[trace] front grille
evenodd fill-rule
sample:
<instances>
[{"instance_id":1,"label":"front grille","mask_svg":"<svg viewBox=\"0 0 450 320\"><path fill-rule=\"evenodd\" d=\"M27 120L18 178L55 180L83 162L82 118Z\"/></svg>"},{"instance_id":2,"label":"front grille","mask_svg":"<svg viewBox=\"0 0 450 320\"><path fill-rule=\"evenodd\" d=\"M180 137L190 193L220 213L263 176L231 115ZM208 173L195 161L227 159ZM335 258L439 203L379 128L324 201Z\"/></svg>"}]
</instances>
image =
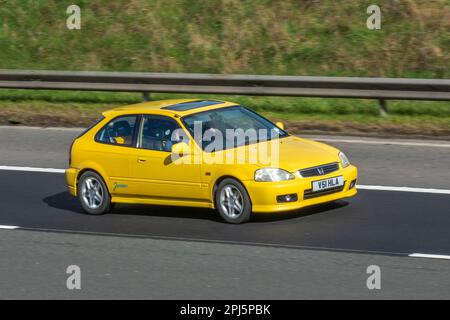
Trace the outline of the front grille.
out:
<instances>
[{"instance_id":1,"label":"front grille","mask_svg":"<svg viewBox=\"0 0 450 320\"><path fill-rule=\"evenodd\" d=\"M299 170L299 174L300 173L302 177L311 177L325 175L333 172L338 170L339 169L339 165L336 161L335 163L331 163L315 167L308 168Z\"/></svg>"},{"instance_id":2,"label":"front grille","mask_svg":"<svg viewBox=\"0 0 450 320\"><path fill-rule=\"evenodd\" d=\"M309 199L317 197L331 194L343 191L345 184L344 182L344 186L341 186L324 190L320 191L312 192L312 189L306 190L304 192L304 199Z\"/></svg>"}]
</instances>

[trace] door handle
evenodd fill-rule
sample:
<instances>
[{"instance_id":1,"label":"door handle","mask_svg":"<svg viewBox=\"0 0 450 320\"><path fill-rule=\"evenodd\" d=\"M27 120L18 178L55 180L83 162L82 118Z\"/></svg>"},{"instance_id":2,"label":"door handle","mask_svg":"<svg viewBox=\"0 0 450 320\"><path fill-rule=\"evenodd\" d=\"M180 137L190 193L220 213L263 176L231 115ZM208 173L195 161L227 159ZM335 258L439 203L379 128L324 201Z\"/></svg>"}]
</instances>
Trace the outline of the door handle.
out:
<instances>
[{"instance_id":1,"label":"door handle","mask_svg":"<svg viewBox=\"0 0 450 320\"><path fill-rule=\"evenodd\" d=\"M138 163L146 163L147 161L147 159L145 158L139 158L137 159Z\"/></svg>"}]
</instances>

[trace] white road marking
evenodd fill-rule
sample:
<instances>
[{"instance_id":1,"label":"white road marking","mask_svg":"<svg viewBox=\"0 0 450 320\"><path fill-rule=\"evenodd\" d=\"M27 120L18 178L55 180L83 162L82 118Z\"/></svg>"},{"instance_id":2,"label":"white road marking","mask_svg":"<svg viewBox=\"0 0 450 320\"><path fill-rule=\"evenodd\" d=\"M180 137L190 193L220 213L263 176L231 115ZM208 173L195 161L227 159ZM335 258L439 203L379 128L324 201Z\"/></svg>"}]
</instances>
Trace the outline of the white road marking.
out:
<instances>
[{"instance_id":1,"label":"white road marking","mask_svg":"<svg viewBox=\"0 0 450 320\"><path fill-rule=\"evenodd\" d=\"M412 253L414 254L410 254L409 257L425 258L436 259L441 259L450 260L450 256L448 255L444 255L428 254Z\"/></svg>"},{"instance_id":2,"label":"white road marking","mask_svg":"<svg viewBox=\"0 0 450 320\"><path fill-rule=\"evenodd\" d=\"M1 225L0 225L0 229L10 230L14 230L19 228L21 228L17 226Z\"/></svg>"},{"instance_id":3,"label":"white road marking","mask_svg":"<svg viewBox=\"0 0 450 320\"><path fill-rule=\"evenodd\" d=\"M50 130L55 131L62 131L81 132L87 128L83 127L85 128L77 127L47 127L27 126L22 126L18 125L10 126L0 125L0 130L39 130L46 131Z\"/></svg>"},{"instance_id":4,"label":"white road marking","mask_svg":"<svg viewBox=\"0 0 450 320\"><path fill-rule=\"evenodd\" d=\"M388 186L366 185L357 185L357 189L368 190L392 191L409 192L425 193L444 194L450 194L450 190L446 189L423 188L402 187Z\"/></svg>"},{"instance_id":5,"label":"white road marking","mask_svg":"<svg viewBox=\"0 0 450 320\"><path fill-rule=\"evenodd\" d=\"M27 167L7 166L0 166L0 170L13 171L33 172L37 172L56 173L65 173L65 170L63 169L45 168Z\"/></svg>"},{"instance_id":6,"label":"white road marking","mask_svg":"<svg viewBox=\"0 0 450 320\"><path fill-rule=\"evenodd\" d=\"M450 148L450 144L440 143L413 142L398 141L392 140L388 140L384 141L380 140L374 140L352 139L341 139L329 138L311 137L311 139L323 142L334 142L349 143L364 144L387 145L411 146L424 147L433 147L446 148Z\"/></svg>"},{"instance_id":7,"label":"white road marking","mask_svg":"<svg viewBox=\"0 0 450 320\"><path fill-rule=\"evenodd\" d=\"M394 191L407 192L427 193L440 194L450 194L450 189L421 188L409 187L384 186L374 185L357 185L357 189L364 190ZM13 171L35 172L58 173L65 173L65 169L45 168L26 167L6 166L0 166L0 170Z\"/></svg>"}]
</instances>

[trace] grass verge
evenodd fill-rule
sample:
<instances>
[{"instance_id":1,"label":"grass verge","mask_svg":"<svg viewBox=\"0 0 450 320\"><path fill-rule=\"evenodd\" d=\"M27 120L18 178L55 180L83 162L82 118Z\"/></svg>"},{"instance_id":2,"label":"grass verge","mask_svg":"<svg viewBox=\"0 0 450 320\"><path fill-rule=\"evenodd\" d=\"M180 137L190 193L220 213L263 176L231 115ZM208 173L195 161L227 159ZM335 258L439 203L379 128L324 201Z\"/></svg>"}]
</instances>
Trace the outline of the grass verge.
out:
<instances>
[{"instance_id":1,"label":"grass verge","mask_svg":"<svg viewBox=\"0 0 450 320\"><path fill-rule=\"evenodd\" d=\"M320 132L346 134L389 136L403 135L404 136L446 138L450 137L450 102L409 101L388 101L389 115L384 117L379 116L377 101L348 99L295 98L277 97L262 97L207 95L152 94L152 100L176 98L212 98L233 101L247 106L271 119L285 122L288 129L293 133ZM85 127L101 115L102 111L122 105L142 102L142 95L134 93L74 92L62 91L4 90L0 92L0 124L9 125Z\"/></svg>"}]
</instances>

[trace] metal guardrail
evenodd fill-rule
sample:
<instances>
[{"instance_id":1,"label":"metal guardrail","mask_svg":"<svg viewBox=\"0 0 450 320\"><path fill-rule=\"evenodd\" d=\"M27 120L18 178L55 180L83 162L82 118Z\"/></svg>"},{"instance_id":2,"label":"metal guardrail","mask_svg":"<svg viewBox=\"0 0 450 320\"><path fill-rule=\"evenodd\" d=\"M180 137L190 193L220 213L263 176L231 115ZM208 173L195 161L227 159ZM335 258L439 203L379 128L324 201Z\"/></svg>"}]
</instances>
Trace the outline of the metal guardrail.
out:
<instances>
[{"instance_id":1,"label":"metal guardrail","mask_svg":"<svg viewBox=\"0 0 450 320\"><path fill-rule=\"evenodd\" d=\"M143 73L119 72L56 71L13 70L0 70L0 88L31 89L62 90L144 92L144 99L149 97L149 92L182 93L227 94L234 95L323 97L338 98L379 99L382 113L386 111L386 100L390 99L399 100L437 100L450 101L450 79L419 79L385 78L341 77L281 76L251 75L188 74L184 73Z\"/></svg>"}]
</instances>

